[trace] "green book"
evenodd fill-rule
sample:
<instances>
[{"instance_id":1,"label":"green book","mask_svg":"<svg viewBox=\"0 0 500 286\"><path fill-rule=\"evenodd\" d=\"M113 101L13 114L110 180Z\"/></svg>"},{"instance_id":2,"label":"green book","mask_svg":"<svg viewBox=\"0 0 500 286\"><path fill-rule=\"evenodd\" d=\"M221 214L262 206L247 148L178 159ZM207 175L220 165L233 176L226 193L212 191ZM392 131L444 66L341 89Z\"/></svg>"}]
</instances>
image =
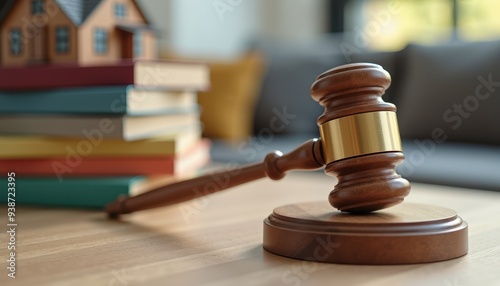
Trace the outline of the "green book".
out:
<instances>
[{"instance_id":1,"label":"green book","mask_svg":"<svg viewBox=\"0 0 500 286\"><path fill-rule=\"evenodd\" d=\"M15 178L15 201L16 205L28 205L51 206L69 207L96 208L102 209L105 205L113 201L120 195L133 195L141 192L148 180L144 177L139 176L133 177L114 177L70 178L59 181L57 178L24 178L17 176ZM0 201L6 205L7 199L7 178L1 178L3 187L1 188L2 194L0 197Z\"/></svg>"},{"instance_id":2,"label":"green book","mask_svg":"<svg viewBox=\"0 0 500 286\"><path fill-rule=\"evenodd\" d=\"M193 91L179 91L152 89L139 88L132 86L104 86L98 87L69 88L33 91L0 91L0 114L97 114L130 115L136 116L162 114L176 114L180 113L193 112L198 110L197 99L197 93Z\"/></svg>"}]
</instances>

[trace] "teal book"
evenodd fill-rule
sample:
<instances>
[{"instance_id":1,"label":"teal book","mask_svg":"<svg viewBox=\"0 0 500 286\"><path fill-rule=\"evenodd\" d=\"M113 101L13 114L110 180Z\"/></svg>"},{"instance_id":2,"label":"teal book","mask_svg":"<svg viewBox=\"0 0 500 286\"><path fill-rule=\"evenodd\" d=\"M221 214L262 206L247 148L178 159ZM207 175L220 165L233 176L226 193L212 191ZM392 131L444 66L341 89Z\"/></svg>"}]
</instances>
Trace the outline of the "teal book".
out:
<instances>
[{"instance_id":1,"label":"teal book","mask_svg":"<svg viewBox=\"0 0 500 286\"><path fill-rule=\"evenodd\" d=\"M27 205L48 206L69 207L103 209L105 205L113 201L120 195L134 195L142 192L150 186L147 178L141 176L129 177L119 177L67 178L60 181L56 178L24 178L19 176L15 176L15 197L9 196L15 199L16 205ZM6 205L8 195L7 178L1 178L3 187L1 192L0 201Z\"/></svg>"},{"instance_id":2,"label":"teal book","mask_svg":"<svg viewBox=\"0 0 500 286\"><path fill-rule=\"evenodd\" d=\"M111 86L57 89L37 91L4 91L0 92L0 114L98 114L129 115L136 116L158 114L169 114L190 112L198 109L197 102L197 93L194 91L178 91L155 89L139 88L130 85L128 86Z\"/></svg>"}]
</instances>

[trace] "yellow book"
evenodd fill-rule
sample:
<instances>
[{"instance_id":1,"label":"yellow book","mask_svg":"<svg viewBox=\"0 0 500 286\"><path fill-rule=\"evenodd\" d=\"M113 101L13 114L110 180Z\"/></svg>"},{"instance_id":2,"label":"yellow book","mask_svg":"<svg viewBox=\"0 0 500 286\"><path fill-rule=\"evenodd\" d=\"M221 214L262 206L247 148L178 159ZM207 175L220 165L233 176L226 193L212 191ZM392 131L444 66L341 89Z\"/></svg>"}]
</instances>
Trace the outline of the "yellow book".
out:
<instances>
[{"instance_id":1,"label":"yellow book","mask_svg":"<svg viewBox=\"0 0 500 286\"><path fill-rule=\"evenodd\" d=\"M104 157L127 156L172 156L181 154L187 150L200 140L201 136L201 132L199 128L193 128L173 135L134 141L114 140L104 139L96 135L89 134L86 138L76 139L52 137L30 136L0 136L0 159L36 158L59 157Z\"/></svg>"}]
</instances>

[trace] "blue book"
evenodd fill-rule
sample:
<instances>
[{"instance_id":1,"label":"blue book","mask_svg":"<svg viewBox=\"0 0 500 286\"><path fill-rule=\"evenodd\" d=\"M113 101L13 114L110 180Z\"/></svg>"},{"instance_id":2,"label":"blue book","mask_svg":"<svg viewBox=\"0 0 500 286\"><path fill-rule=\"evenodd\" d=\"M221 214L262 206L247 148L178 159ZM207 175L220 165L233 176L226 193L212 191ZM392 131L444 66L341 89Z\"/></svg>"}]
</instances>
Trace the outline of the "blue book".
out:
<instances>
[{"instance_id":1,"label":"blue book","mask_svg":"<svg viewBox=\"0 0 500 286\"><path fill-rule=\"evenodd\" d=\"M164 184L173 181L173 177L169 176L157 177L153 179L149 179L141 176L129 177L104 177L66 178L62 180L55 178L28 178L16 176L14 181L15 185L15 196L9 196L15 200L16 205L28 205L49 206L70 207L102 209L107 204L115 200L118 196L123 195L132 196L146 191L159 184ZM8 197L7 178L5 177L0 180L4 188L1 188L0 202L6 204Z\"/></svg>"},{"instance_id":2,"label":"blue book","mask_svg":"<svg viewBox=\"0 0 500 286\"><path fill-rule=\"evenodd\" d=\"M197 110L197 94L193 91L173 91L142 88L138 88L130 86L112 86L58 89L38 91L16 91L0 92L0 114L102 114L125 115L140 116L144 115L185 113Z\"/></svg>"}]
</instances>

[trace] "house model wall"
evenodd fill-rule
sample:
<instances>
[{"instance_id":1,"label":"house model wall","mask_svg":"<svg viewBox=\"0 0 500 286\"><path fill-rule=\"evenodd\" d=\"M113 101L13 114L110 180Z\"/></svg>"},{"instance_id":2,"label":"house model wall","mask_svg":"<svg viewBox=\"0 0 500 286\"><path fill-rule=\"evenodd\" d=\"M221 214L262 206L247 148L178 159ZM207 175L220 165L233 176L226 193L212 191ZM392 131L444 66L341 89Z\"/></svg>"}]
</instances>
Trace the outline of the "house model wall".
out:
<instances>
[{"instance_id":1,"label":"house model wall","mask_svg":"<svg viewBox=\"0 0 500 286\"><path fill-rule=\"evenodd\" d=\"M0 52L1 64L5 66L47 63L51 64L64 63L77 63L82 65L93 64L105 64L126 59L153 59L157 57L155 33L136 1L130 0L8 0L0 9Z\"/></svg>"}]
</instances>

